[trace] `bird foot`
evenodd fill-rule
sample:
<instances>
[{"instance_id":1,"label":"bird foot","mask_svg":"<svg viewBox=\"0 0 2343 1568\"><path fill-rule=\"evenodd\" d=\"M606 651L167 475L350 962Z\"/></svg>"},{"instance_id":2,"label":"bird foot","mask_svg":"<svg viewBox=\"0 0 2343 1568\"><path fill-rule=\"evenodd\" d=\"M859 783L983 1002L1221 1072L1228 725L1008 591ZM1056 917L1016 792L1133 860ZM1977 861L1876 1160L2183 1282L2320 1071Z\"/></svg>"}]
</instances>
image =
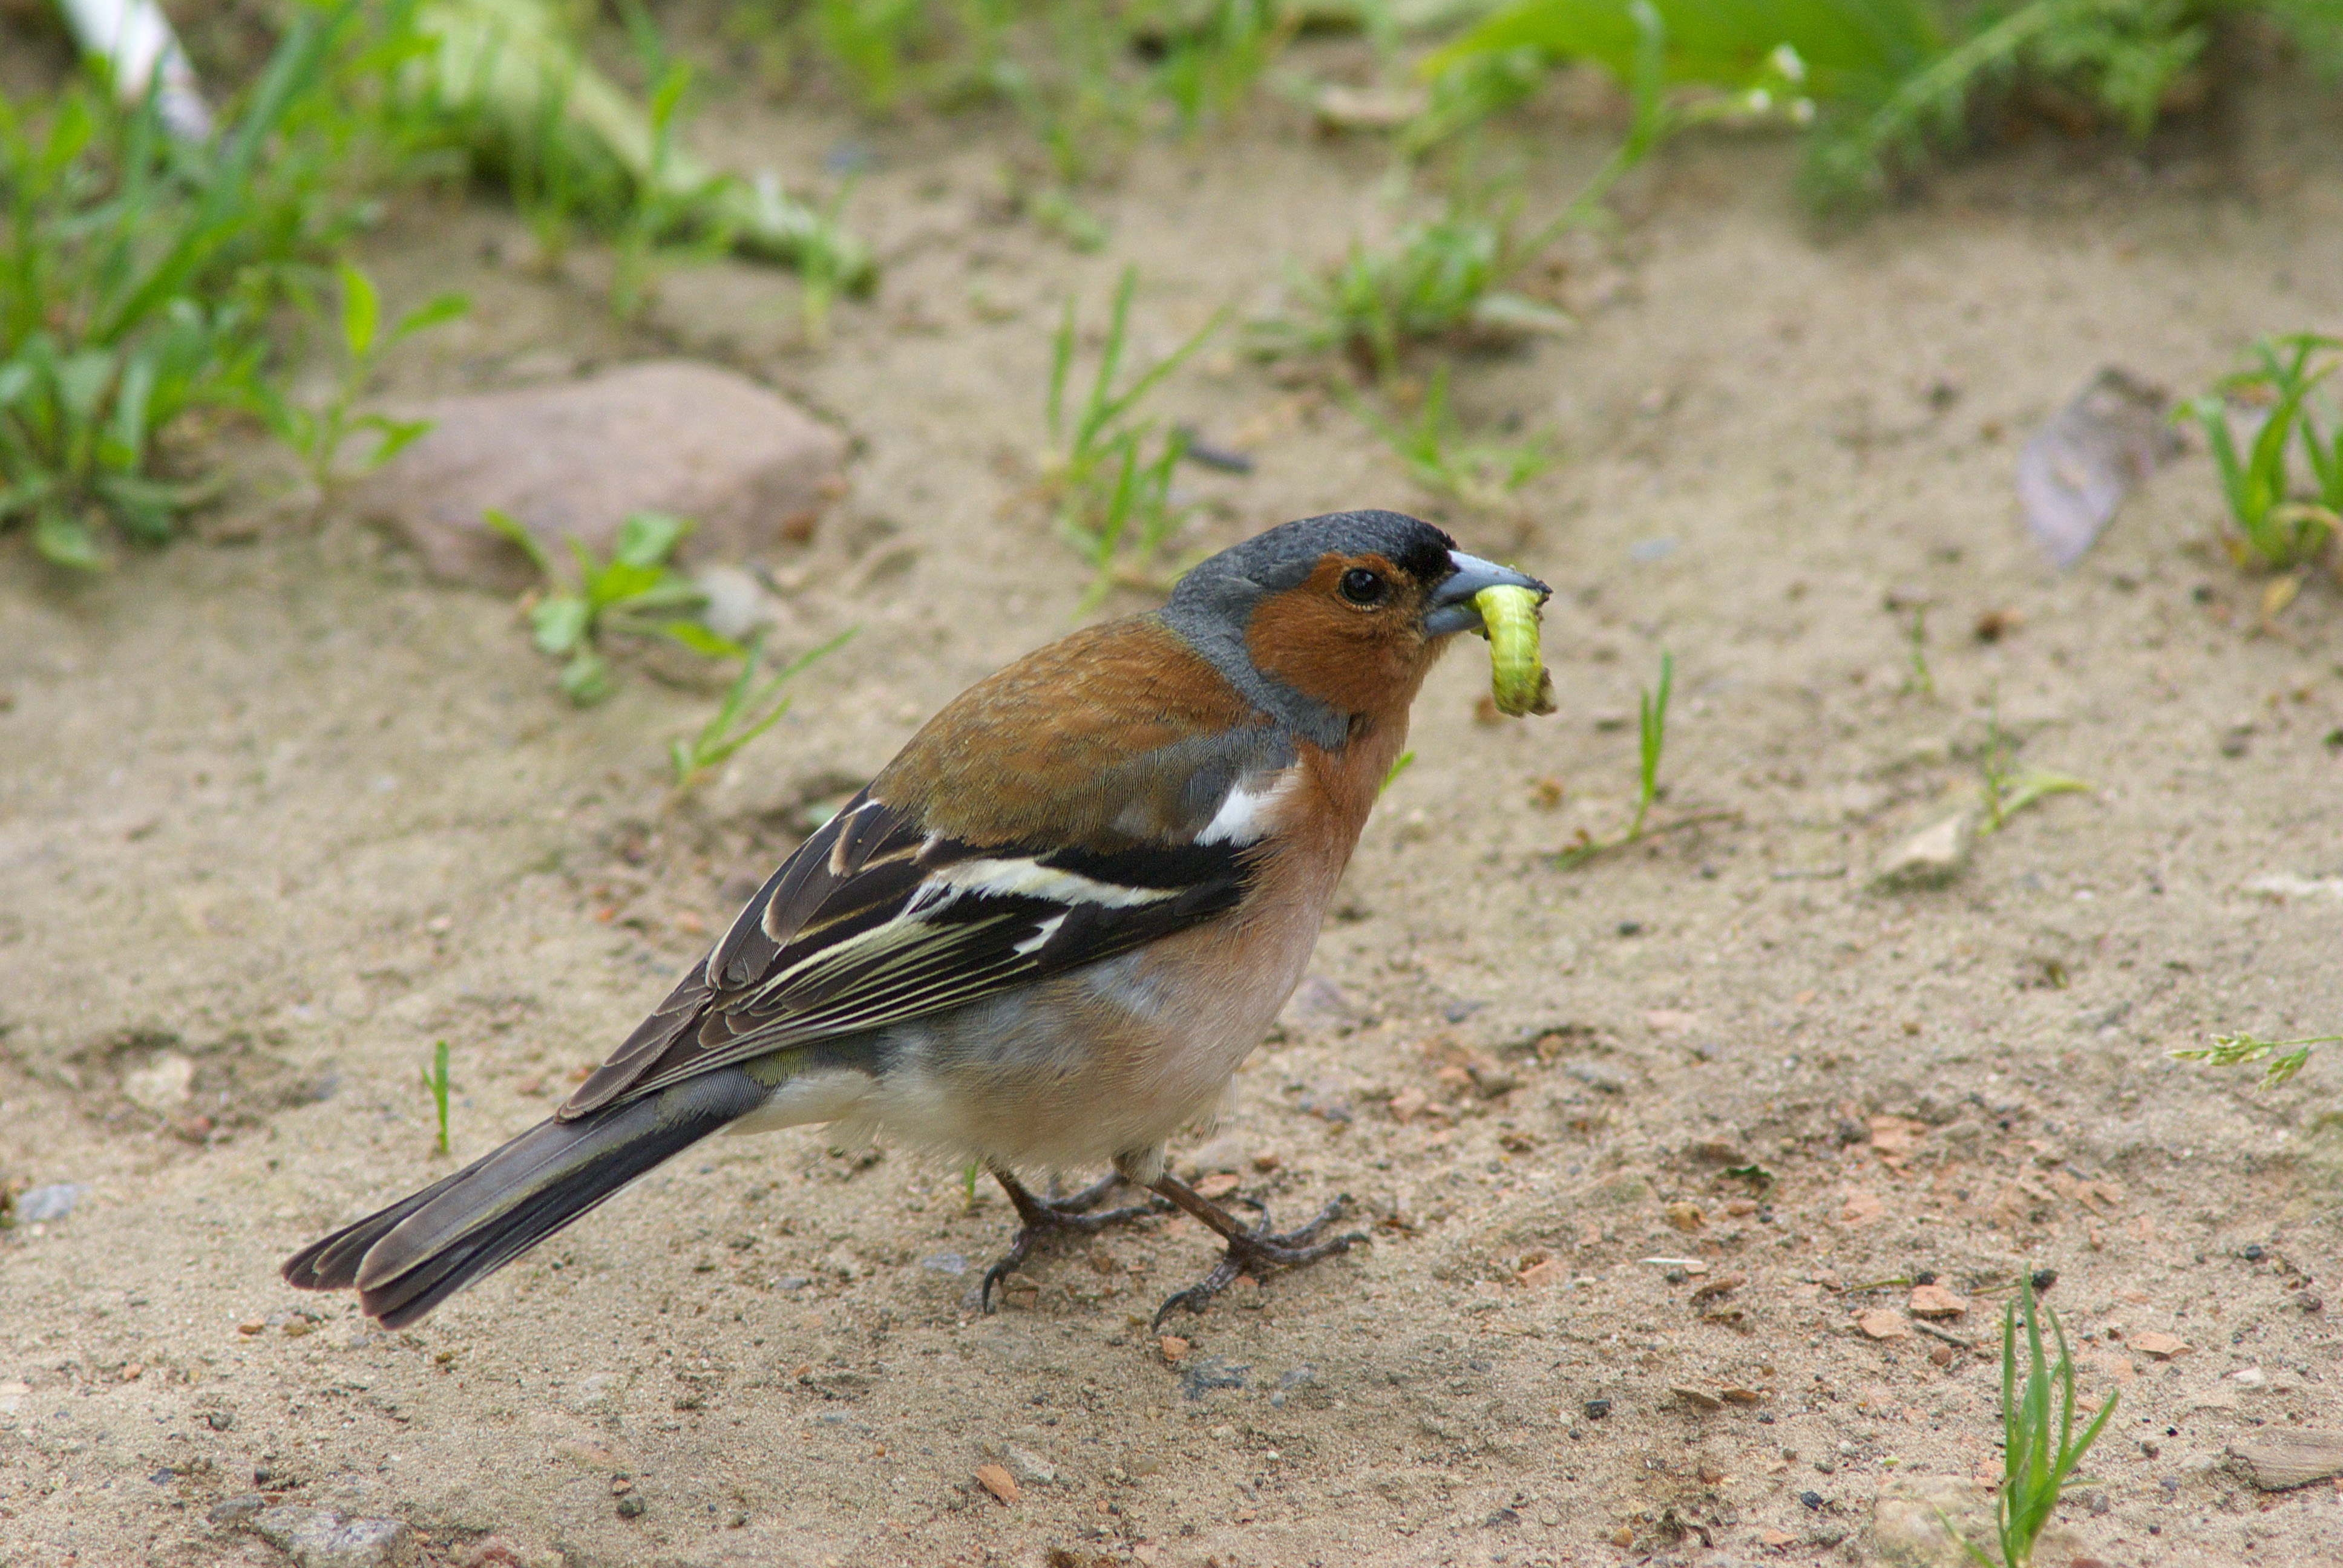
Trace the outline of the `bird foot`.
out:
<instances>
[{"instance_id":1,"label":"bird foot","mask_svg":"<svg viewBox=\"0 0 2343 1568\"><path fill-rule=\"evenodd\" d=\"M1144 1202L1100 1212L1091 1212L1122 1180L1119 1174L1111 1174L1074 1193L1062 1197L1043 1198L1033 1193L1004 1171L995 1168L991 1172L1005 1190L1021 1221L1007 1252L986 1271L980 1285L980 1306L985 1313L992 1312L991 1296L1004 1278L1020 1267L1044 1239L1065 1234L1094 1235L1109 1227L1157 1212L1167 1207L1162 1200L1151 1197Z\"/></svg>"},{"instance_id":2,"label":"bird foot","mask_svg":"<svg viewBox=\"0 0 2343 1568\"><path fill-rule=\"evenodd\" d=\"M1353 1231L1318 1241L1317 1236L1340 1215L1349 1201L1348 1195L1339 1196L1304 1226L1282 1234L1268 1233L1269 1218L1265 1211L1258 1227L1249 1231L1237 1226L1232 1217L1182 1184L1173 1183L1194 1202L1191 1204L1159 1182L1156 1189L1223 1235L1227 1244L1223 1256L1203 1281L1164 1300L1153 1318L1151 1332L1160 1330L1165 1318L1177 1307L1202 1314L1213 1298L1242 1274L1259 1276L1272 1269L1300 1267L1347 1251L1368 1237ZM1214 1222L1214 1214L1227 1225Z\"/></svg>"}]
</instances>

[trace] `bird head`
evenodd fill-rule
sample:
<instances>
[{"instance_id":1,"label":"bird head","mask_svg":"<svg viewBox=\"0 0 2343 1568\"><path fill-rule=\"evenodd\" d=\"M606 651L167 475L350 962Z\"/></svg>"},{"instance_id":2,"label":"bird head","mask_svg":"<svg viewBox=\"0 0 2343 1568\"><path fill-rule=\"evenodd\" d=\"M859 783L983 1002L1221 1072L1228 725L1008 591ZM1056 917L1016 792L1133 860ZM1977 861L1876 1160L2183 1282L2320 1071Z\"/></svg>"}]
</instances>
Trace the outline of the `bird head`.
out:
<instances>
[{"instance_id":1,"label":"bird head","mask_svg":"<svg viewBox=\"0 0 2343 1568\"><path fill-rule=\"evenodd\" d=\"M1405 709L1434 659L1457 633L1482 628L1474 596L1493 586L1521 587L1546 597L1547 586L1520 572L1464 553L1445 532L1420 519L1384 510L1363 510L1303 518L1268 530L1202 562L1179 582L1163 613L1164 620L1252 700L1322 746L1339 745L1354 720Z\"/></svg>"}]
</instances>

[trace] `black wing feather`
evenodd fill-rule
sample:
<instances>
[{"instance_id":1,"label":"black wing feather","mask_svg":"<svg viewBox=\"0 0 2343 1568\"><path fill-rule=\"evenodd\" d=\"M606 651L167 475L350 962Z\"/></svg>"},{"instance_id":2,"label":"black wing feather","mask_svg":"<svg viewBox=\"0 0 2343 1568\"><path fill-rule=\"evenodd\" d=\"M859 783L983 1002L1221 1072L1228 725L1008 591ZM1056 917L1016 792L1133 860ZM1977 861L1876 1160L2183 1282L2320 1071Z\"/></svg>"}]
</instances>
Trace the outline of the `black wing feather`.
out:
<instances>
[{"instance_id":1,"label":"black wing feather","mask_svg":"<svg viewBox=\"0 0 2343 1568\"><path fill-rule=\"evenodd\" d=\"M903 814L863 792L802 844L752 898L712 950L558 1111L569 1121L705 1072L789 1047L940 1011L1131 950L1218 915L1240 903L1258 858L1242 844L1144 842L1102 849L978 848L925 835ZM974 861L1020 861L1140 899L1118 903L1023 890L940 890L954 869Z\"/></svg>"}]
</instances>

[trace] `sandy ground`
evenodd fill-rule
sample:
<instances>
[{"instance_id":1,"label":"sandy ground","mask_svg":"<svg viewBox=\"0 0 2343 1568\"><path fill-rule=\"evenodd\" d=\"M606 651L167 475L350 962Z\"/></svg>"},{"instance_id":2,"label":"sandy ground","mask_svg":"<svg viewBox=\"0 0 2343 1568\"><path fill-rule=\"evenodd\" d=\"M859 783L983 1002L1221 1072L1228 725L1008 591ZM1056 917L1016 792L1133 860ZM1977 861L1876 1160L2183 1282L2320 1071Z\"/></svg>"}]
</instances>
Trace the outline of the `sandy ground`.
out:
<instances>
[{"instance_id":1,"label":"sandy ground","mask_svg":"<svg viewBox=\"0 0 2343 1568\"><path fill-rule=\"evenodd\" d=\"M897 1152L834 1153L810 1131L706 1144L414 1331L390 1335L277 1279L287 1250L444 1171L417 1074L436 1039L451 1045L458 1160L524 1129L621 1035L782 850L801 807L868 773L955 690L1069 625L1081 573L1026 504L1051 324L1069 289L1096 318L1124 258L1144 264L1136 329L1152 349L1390 223L1373 147L1310 141L1277 112L1192 146L1146 146L1096 203L1114 242L1084 257L998 214L997 137L956 125L854 135L875 160L850 209L890 261L877 300L840 309L826 352L795 347L790 280L728 265L676 273L649 331L615 329L589 289L515 267L518 226L482 206L407 203L369 258L397 297L459 282L482 308L400 364L402 390L495 385L677 348L739 364L840 421L859 441L852 496L789 575L791 645L861 626L783 722L688 806L667 802L661 749L710 703L631 669L607 707L570 711L503 601L422 585L409 558L347 521L240 502L189 542L83 582L0 555L0 1180L87 1188L67 1216L0 1232L0 1564L281 1563L256 1509L397 1521L422 1563L1426 1564L1878 1561L1874 1500L1908 1477L1996 1474L1997 1302L2020 1269L2051 1268L2089 1396L2122 1399L2047 1563L2308 1564L2343 1541L2343 1493L2257 1493L2223 1460L2259 1426L2338 1426L2338 1050L2278 1091L2167 1057L2214 1030L2322 1034L2343 1027L2343 593L2314 583L2273 631L2257 627L2259 589L2212 550L2209 466L2192 455L2140 493L2083 565L2055 576L2021 533L2010 493L2017 442L2103 364L2190 389L2256 332L2343 325L2343 113L2273 87L2151 153L2035 146L1971 170L1850 235L1817 235L1789 200L1787 148L1717 143L1681 148L1631 194L1622 231L1556 252L1577 335L1460 367L1463 407L1556 432L1567 458L1506 518L1437 509L1340 407L1222 352L1175 381L1166 408L1259 457L1250 478L1195 473L1206 547L1287 518L1357 503L1423 508L1560 585L1547 626L1564 710L1549 721L1481 724L1478 656L1452 658L1417 706L1416 759L1372 823L1301 1001L1242 1075L1229 1121L1186 1149L1285 1216L1350 1193L1372 1246L1222 1300L1170 1364L1145 1316L1212 1256L1192 1227L1158 1221L1038 1261L997 1316L971 1312L969 1286L1009 1234L1005 1203ZM2093 783L2016 818L1944 891L1868 891L1878 856L1966 798L1992 709L2029 761ZM1634 784L1633 703L1666 648L1678 663L1660 823L1709 819L1574 871L1551 852L1622 821ZM809 170L842 127L737 110L717 127L764 161ZM1534 209L1600 156L1600 136L1534 124ZM1932 1338L1902 1312L1923 1272L1970 1303ZM1890 598L1932 604L1923 695ZM1010 1505L974 1479L991 1462L1020 1478Z\"/></svg>"}]
</instances>

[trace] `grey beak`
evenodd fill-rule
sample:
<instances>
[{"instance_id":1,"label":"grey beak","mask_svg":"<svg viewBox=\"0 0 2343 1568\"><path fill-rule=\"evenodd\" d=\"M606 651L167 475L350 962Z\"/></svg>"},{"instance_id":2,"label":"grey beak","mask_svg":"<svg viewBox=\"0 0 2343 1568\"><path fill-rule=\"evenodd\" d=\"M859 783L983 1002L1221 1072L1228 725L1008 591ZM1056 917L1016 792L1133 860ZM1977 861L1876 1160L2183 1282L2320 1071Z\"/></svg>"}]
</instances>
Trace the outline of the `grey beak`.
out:
<instances>
[{"instance_id":1,"label":"grey beak","mask_svg":"<svg viewBox=\"0 0 2343 1568\"><path fill-rule=\"evenodd\" d=\"M1542 605L1552 595L1547 584L1515 570L1459 551L1450 552L1453 572L1433 591L1422 623L1426 636L1433 638L1483 628L1482 618L1473 600L1483 590L1496 587L1517 587L1535 591Z\"/></svg>"}]
</instances>

